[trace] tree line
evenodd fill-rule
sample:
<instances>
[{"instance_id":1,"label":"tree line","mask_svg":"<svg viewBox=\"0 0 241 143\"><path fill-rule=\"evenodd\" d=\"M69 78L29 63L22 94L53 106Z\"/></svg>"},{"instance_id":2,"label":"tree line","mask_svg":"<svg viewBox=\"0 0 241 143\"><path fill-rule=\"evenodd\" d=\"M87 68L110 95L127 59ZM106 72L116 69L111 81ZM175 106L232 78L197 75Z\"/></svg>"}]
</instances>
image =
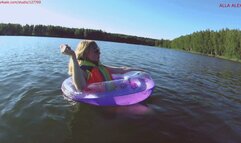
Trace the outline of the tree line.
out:
<instances>
[{"instance_id":1,"label":"tree line","mask_svg":"<svg viewBox=\"0 0 241 143\"><path fill-rule=\"evenodd\" d=\"M197 32L195 32L189 35L183 36L182 36L171 41L171 43L169 47L177 49L179 49L192 52L196 52L208 55L227 57L225 58L240 60L241 58L241 31L239 30L238 30L223 29L218 31L208 30Z\"/></svg>"},{"instance_id":2,"label":"tree line","mask_svg":"<svg viewBox=\"0 0 241 143\"><path fill-rule=\"evenodd\" d=\"M11 35L34 36L40 36L55 37L70 38L87 39L107 41L126 43L137 44L170 48L178 49L192 52L196 52L209 55L216 56L221 56L234 59L241 60L241 31L237 30L223 29L218 31L208 30L196 32L192 33L192 34L179 37L173 40L168 40L160 39L162 40L141 37L126 35L122 34L108 33L101 30L97 30L80 28L69 28L65 27L48 25L49 26L41 25L31 25L25 24L27 25L13 24L5 24L1 23L0 26L0 35Z\"/></svg>"},{"instance_id":3,"label":"tree line","mask_svg":"<svg viewBox=\"0 0 241 143\"><path fill-rule=\"evenodd\" d=\"M21 26L23 25L17 24L6 24L2 23L1 25L0 23L0 35L11 35L32 36L41 36L54 37L71 38L86 39L99 40L117 42L146 45L153 46L161 45L159 44L164 42L162 41L167 41L169 40L165 40L161 39L162 40L148 38L133 36L121 34L109 33L105 32L101 30L96 30L80 28L69 28L65 27L48 25L49 26L41 25L28 25L28 24Z\"/></svg>"}]
</instances>

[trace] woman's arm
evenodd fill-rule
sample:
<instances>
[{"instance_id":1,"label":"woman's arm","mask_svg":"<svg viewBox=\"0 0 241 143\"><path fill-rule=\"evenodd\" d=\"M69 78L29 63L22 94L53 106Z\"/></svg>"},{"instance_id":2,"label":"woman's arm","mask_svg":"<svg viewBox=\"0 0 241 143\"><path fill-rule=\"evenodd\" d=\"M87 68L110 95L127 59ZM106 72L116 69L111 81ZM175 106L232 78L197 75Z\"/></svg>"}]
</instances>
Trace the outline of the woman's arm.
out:
<instances>
[{"instance_id":1,"label":"woman's arm","mask_svg":"<svg viewBox=\"0 0 241 143\"><path fill-rule=\"evenodd\" d=\"M80 69L79 64L76 58L75 52L67 45L61 45L60 47L61 51L63 54L71 56L71 62L73 63L73 67L72 78L75 88L80 91L84 89L85 88L87 84L86 79L85 77L87 76L85 72L84 71Z\"/></svg>"},{"instance_id":2,"label":"woman's arm","mask_svg":"<svg viewBox=\"0 0 241 143\"><path fill-rule=\"evenodd\" d=\"M145 70L136 68L124 67L120 67L106 66L109 70L111 73L112 74L123 74L127 72L134 71L143 71Z\"/></svg>"}]
</instances>

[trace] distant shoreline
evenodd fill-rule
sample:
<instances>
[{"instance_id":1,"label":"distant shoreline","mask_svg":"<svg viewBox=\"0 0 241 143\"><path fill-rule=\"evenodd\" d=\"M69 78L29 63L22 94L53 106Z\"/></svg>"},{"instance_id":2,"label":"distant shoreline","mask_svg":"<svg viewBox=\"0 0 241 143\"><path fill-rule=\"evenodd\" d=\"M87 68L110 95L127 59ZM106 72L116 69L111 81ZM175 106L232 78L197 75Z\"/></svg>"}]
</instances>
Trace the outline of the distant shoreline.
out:
<instances>
[{"instance_id":1,"label":"distant shoreline","mask_svg":"<svg viewBox=\"0 0 241 143\"><path fill-rule=\"evenodd\" d=\"M161 39L161 40L149 38L135 36L120 34L112 33L108 33L101 30L97 30L80 28L71 28L58 26L46 25L48 26L42 25L27 25L29 24L23 25L17 24L13 24L7 23L9 24L0 23L0 35L23 36L32 36L49 37L70 38L83 39L87 39L98 40L116 42L134 44L146 45L153 46L157 46L157 44L162 43L164 42L162 41L167 41L169 40L165 40Z\"/></svg>"},{"instance_id":2,"label":"distant shoreline","mask_svg":"<svg viewBox=\"0 0 241 143\"><path fill-rule=\"evenodd\" d=\"M230 58L223 56L216 56L209 54L205 54L193 51L188 51L180 49L174 49L172 50L176 50L188 53L195 54L203 56L206 56L220 59L234 62L241 63L241 60L240 59Z\"/></svg>"},{"instance_id":3,"label":"distant shoreline","mask_svg":"<svg viewBox=\"0 0 241 143\"><path fill-rule=\"evenodd\" d=\"M184 52L194 54L205 56L216 58L225 60L229 61L238 62L236 63L241 63L241 60L233 58L233 59L223 56L216 56L209 54L205 54L193 51L188 51L180 49L167 48L167 49L170 49ZM69 37L55 37L43 36L39 36L33 35L35 36L27 36L30 37L39 37L54 38L67 38ZM25 36L23 35L0 35L0 37L3 36ZM167 47L159 47L155 46L154 47L161 48L165 48ZM114 42L116 41L104 41L106 42ZM78 38L69 38L71 39L80 39ZM98 41L102 41L104 40L96 40ZM116 42L118 43L123 43L121 42ZM130 44L132 43L128 43L126 44ZM147 46L149 45L144 45Z\"/></svg>"},{"instance_id":4,"label":"distant shoreline","mask_svg":"<svg viewBox=\"0 0 241 143\"><path fill-rule=\"evenodd\" d=\"M227 60L235 61L241 63L241 43L241 30L235 30L223 29L219 31L208 30L197 32L187 35L176 38L172 40L156 39L141 37L134 36L121 34L112 33L108 33L101 30L97 30L80 28L72 28L57 26L47 25L49 26L41 25L27 25L13 24L7 23L9 24L0 23L0 36L33 36L46 37L65 38L82 39L86 39L106 41L124 43L132 44L145 45L159 47L182 50L187 52L215 57Z\"/></svg>"},{"instance_id":5,"label":"distant shoreline","mask_svg":"<svg viewBox=\"0 0 241 143\"><path fill-rule=\"evenodd\" d=\"M227 28L218 31L214 31L209 29L204 31L195 32L191 34L183 36L182 36L171 41L171 43L170 47L174 49L177 49L187 51L193 53L197 53L209 56L225 59L233 61L238 61L238 63L241 59L241 31L237 29L232 30Z\"/></svg>"}]
</instances>

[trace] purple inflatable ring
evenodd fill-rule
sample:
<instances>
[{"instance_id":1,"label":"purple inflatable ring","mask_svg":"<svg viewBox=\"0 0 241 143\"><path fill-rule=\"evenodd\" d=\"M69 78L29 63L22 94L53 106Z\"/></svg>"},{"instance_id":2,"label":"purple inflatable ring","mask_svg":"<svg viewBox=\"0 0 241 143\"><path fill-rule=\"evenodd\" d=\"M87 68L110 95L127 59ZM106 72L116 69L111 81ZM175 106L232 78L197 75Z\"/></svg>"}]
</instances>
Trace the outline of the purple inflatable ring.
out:
<instances>
[{"instance_id":1,"label":"purple inflatable ring","mask_svg":"<svg viewBox=\"0 0 241 143\"><path fill-rule=\"evenodd\" d=\"M61 88L64 94L64 96L73 101L86 103L99 106L116 106L129 105L137 103L142 101L149 97L153 90L155 85L150 75L144 72L138 71L132 71L124 74L112 75L114 80L102 82L89 84L85 90L81 91L77 91L74 86L72 82L72 78L70 77L63 81L62 86Z\"/></svg>"}]
</instances>

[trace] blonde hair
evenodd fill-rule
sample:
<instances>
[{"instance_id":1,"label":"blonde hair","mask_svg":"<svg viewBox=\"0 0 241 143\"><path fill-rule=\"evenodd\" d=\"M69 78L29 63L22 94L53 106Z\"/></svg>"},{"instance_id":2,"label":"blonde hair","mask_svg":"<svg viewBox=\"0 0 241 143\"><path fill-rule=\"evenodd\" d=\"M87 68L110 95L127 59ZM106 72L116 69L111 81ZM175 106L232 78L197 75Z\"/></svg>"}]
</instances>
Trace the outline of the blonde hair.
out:
<instances>
[{"instance_id":1,"label":"blonde hair","mask_svg":"<svg viewBox=\"0 0 241 143\"><path fill-rule=\"evenodd\" d=\"M95 41L91 40L84 40L82 41L78 44L76 49L75 52L77 60L80 66L81 64L84 60L88 60L87 56L90 50L90 47L96 48L94 47L98 48L98 46ZM72 75L73 67L73 63L71 59L70 59L68 67L68 74L71 75Z\"/></svg>"}]
</instances>

